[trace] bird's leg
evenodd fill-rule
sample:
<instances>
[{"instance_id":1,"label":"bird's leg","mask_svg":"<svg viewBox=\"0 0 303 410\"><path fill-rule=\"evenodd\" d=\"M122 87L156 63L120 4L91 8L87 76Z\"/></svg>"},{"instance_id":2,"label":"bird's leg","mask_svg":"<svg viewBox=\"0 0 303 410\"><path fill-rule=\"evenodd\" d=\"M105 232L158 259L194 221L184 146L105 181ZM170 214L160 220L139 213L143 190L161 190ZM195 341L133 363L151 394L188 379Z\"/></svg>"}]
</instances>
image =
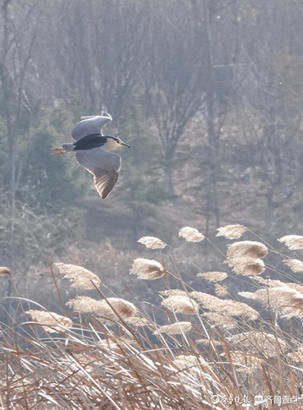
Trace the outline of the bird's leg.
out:
<instances>
[{"instance_id":1,"label":"bird's leg","mask_svg":"<svg viewBox=\"0 0 303 410\"><path fill-rule=\"evenodd\" d=\"M54 156L55 155L62 155L66 152L63 147L58 147L54 148L52 152Z\"/></svg>"}]
</instances>

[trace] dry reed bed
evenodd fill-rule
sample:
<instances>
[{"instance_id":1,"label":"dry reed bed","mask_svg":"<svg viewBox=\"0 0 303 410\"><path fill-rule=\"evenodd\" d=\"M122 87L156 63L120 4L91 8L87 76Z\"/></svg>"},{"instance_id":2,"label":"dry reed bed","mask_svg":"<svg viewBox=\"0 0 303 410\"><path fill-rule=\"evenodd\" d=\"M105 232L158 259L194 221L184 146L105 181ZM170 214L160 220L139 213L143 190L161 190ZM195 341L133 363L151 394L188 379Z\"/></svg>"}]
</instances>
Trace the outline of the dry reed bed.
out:
<instances>
[{"instance_id":1,"label":"dry reed bed","mask_svg":"<svg viewBox=\"0 0 303 410\"><path fill-rule=\"evenodd\" d=\"M237 242L228 245L225 260L227 271L197 272L197 277L213 283L214 295L190 287L182 278L169 254L169 246L157 237L143 237L138 241L157 255L157 259L135 259L129 273L137 276L139 280L162 280L165 285L168 275L178 280L179 288L160 290L161 304L156 310L162 314L161 325L154 319L154 311L144 315L131 301L116 297L104 297L101 280L96 274L76 265L55 263L50 267L62 313L50 312L33 301L27 301L17 295L15 300L24 308L24 322L13 326L2 323L0 338L0 406L4 409L42 409L49 408L80 409L211 409L240 408L249 401L254 408L301 408L301 390L303 362L303 345L301 336L303 308L303 286L288 278L291 269L296 274L303 271L303 262L281 254L286 268L279 281L261 277L265 270L274 269L267 264L268 253L277 252L258 240L239 240L243 234L254 235L244 225L229 225L218 229L218 235ZM242 301L231 297L226 282L231 275L243 275L255 283L256 291L239 292ZM69 280L77 291L98 290L98 299L79 294L64 305L58 284L60 276ZM185 227L179 231L180 238L197 246L208 239L195 228ZM303 250L303 236L288 235L279 240L291 250ZM280 318L285 318L290 327L294 317L298 328L294 333L282 331ZM271 319L264 321L256 307L257 302L266 309ZM13 283L13 274L3 266L0 275L9 275ZM251 299L255 302L254 307L248 304Z\"/></svg>"}]
</instances>

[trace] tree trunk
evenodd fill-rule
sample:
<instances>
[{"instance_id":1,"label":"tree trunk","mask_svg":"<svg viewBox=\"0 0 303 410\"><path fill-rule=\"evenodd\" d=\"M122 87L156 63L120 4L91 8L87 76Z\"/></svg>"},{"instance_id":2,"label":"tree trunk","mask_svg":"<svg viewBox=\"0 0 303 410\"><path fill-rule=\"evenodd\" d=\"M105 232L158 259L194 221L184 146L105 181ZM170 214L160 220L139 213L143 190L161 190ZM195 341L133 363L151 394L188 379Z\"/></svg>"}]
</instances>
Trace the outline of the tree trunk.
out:
<instances>
[{"instance_id":1,"label":"tree trunk","mask_svg":"<svg viewBox=\"0 0 303 410\"><path fill-rule=\"evenodd\" d=\"M208 152L208 165L207 188L206 233L207 235L211 219L214 217L216 228L220 226L220 213L218 200L217 187L218 159L219 143L215 128L215 93L214 78L211 48L210 17L209 1L204 0L203 5L204 22L203 27L203 36L205 43L205 59L206 71L208 80L207 84L206 97L207 132L208 142L207 150Z\"/></svg>"}]
</instances>

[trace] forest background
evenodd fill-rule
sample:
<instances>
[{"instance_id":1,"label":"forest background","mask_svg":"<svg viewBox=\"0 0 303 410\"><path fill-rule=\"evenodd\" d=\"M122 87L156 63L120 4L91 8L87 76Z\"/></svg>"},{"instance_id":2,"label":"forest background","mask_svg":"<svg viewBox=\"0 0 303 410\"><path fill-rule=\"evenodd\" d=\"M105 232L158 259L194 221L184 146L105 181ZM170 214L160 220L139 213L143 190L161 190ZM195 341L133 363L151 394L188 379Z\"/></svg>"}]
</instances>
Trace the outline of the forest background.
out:
<instances>
[{"instance_id":1,"label":"forest background","mask_svg":"<svg viewBox=\"0 0 303 410\"><path fill-rule=\"evenodd\" d=\"M303 2L299 0L141 0L1 0L0 19L0 265L8 266L14 274L20 294L42 302L51 310L56 310L56 302L50 289L53 285L49 270L50 263L59 261L81 265L97 273L112 291L129 298L135 294L146 300L153 300L157 284L145 285L129 278L128 274L133 258L146 253L137 241L142 235L154 235L169 243L178 255L179 268L186 280L195 281L195 273L204 270L226 270L222 258L210 253L209 244L212 240L225 251L225 242L216 238L216 229L224 224L242 223L269 241L290 233L302 234L303 195L302 130L303 72ZM107 200L102 201L93 188L91 176L79 166L70 154L59 158L51 155L52 148L71 140L71 129L82 115L99 114L104 107L114 117L107 133L121 136L132 148L121 153L123 163L119 182ZM198 228L209 239L197 248L188 247L177 238L179 229L187 225ZM2 281L1 296L12 294L11 281ZM238 276L235 289L242 289Z\"/></svg>"}]
</instances>

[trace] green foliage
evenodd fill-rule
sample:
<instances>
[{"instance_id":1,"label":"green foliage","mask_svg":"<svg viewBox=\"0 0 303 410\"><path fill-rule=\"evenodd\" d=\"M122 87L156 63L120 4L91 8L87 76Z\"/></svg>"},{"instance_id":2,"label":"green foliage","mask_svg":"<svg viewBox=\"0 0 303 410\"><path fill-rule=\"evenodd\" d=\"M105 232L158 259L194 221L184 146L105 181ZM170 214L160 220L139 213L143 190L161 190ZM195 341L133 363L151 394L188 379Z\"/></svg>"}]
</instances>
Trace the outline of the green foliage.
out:
<instances>
[{"instance_id":1,"label":"green foliage","mask_svg":"<svg viewBox=\"0 0 303 410\"><path fill-rule=\"evenodd\" d=\"M123 169L121 173L120 199L132 208L144 206L151 203L158 204L169 197L163 188L161 171L159 168L159 164L161 156L159 146L153 133L152 124L144 119L139 107L135 106L128 116L126 121L121 127L121 137L131 145L130 149L122 152L123 162Z\"/></svg>"},{"instance_id":2,"label":"green foliage","mask_svg":"<svg viewBox=\"0 0 303 410\"><path fill-rule=\"evenodd\" d=\"M36 209L47 209L55 212L61 210L63 207L75 202L76 198L80 195L83 190L83 186L79 179L80 169L74 165L73 157L64 157L52 155L52 150L56 145L61 143L70 139L70 130L72 126L72 113L66 110L60 109L45 110L39 124L28 143L30 147L26 164L23 171L20 198L27 202L30 206Z\"/></svg>"}]
</instances>

